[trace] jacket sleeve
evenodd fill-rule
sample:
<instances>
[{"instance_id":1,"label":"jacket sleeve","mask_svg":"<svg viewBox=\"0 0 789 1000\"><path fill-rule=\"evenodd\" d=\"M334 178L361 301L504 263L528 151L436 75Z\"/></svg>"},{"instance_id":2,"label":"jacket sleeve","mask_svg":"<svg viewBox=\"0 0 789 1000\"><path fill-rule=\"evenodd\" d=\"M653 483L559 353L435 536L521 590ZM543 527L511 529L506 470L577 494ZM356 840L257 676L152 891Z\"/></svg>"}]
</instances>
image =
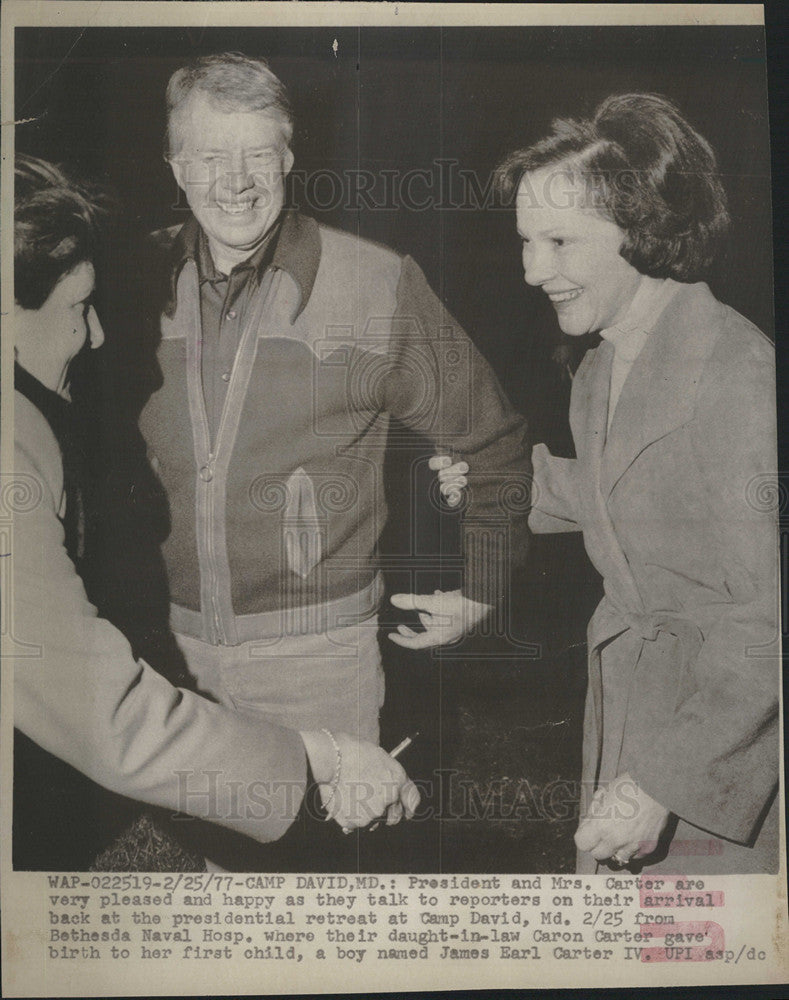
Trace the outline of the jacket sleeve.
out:
<instances>
[{"instance_id":1,"label":"jacket sleeve","mask_svg":"<svg viewBox=\"0 0 789 1000\"><path fill-rule=\"evenodd\" d=\"M419 267L408 256L402 261L385 389L385 408L406 426L428 438L436 449L468 463L470 469L463 525L465 576L463 590L469 598L491 604L503 595L491 582L501 580L508 565L512 570L527 560L529 537L527 522L531 480L531 470L525 419L512 408L492 370L462 328L433 293Z\"/></svg>"},{"instance_id":2,"label":"jacket sleeve","mask_svg":"<svg viewBox=\"0 0 789 1000\"><path fill-rule=\"evenodd\" d=\"M173 687L144 663L135 661L127 641L108 622L98 617L64 548L63 529L57 517L55 499L37 460L18 444L14 476L36 502L16 505L10 554L14 579L9 624L15 646L14 724L32 740L100 784L125 796L208 819L262 841L276 840L287 830L299 809L305 791L306 756L299 733L263 723L259 718L231 711L189 692Z\"/></svg>"},{"instance_id":3,"label":"jacket sleeve","mask_svg":"<svg viewBox=\"0 0 789 1000\"><path fill-rule=\"evenodd\" d=\"M659 743L642 747L623 768L657 801L694 825L739 842L749 841L778 781L778 694L779 686L778 577L775 391L773 355L769 345L752 342L746 356L731 349L725 331L700 384L695 420L690 427L696 459L705 485L710 518L714 520L722 587L730 598L715 609L703 632L703 643L697 659L691 666L694 691L681 705Z\"/></svg>"},{"instance_id":4,"label":"jacket sleeve","mask_svg":"<svg viewBox=\"0 0 789 1000\"><path fill-rule=\"evenodd\" d=\"M578 507L577 460L552 456L545 445L541 443L534 446L532 453L533 473L532 507L529 516L529 527L536 534L575 531L580 531Z\"/></svg>"}]
</instances>

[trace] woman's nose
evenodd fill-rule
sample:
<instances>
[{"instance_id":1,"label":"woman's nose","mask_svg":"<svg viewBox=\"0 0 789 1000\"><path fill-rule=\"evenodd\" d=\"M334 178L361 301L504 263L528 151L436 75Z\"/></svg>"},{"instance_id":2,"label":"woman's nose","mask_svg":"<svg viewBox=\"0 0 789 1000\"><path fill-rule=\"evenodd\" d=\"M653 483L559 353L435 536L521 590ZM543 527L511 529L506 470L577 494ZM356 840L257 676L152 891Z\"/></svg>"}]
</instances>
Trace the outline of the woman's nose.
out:
<instances>
[{"instance_id":1,"label":"woman's nose","mask_svg":"<svg viewBox=\"0 0 789 1000\"><path fill-rule=\"evenodd\" d=\"M542 285L553 276L555 269L553 265L552 255L549 249L532 245L523 248L523 258L524 279L529 285L536 286Z\"/></svg>"},{"instance_id":2,"label":"woman's nose","mask_svg":"<svg viewBox=\"0 0 789 1000\"><path fill-rule=\"evenodd\" d=\"M89 310L87 319L89 342L91 349L95 349L101 346L105 340L105 335L102 326L95 309L92 305Z\"/></svg>"}]
</instances>

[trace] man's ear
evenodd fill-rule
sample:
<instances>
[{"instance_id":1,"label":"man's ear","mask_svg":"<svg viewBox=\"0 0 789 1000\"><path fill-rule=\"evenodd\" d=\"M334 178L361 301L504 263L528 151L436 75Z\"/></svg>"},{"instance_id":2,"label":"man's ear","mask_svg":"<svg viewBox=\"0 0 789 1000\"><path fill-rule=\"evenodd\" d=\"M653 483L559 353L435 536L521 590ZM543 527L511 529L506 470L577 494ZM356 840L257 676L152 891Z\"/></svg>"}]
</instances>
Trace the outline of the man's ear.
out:
<instances>
[{"instance_id":1,"label":"man's ear","mask_svg":"<svg viewBox=\"0 0 789 1000\"><path fill-rule=\"evenodd\" d=\"M184 192L186 191L185 182L185 164L176 153L173 157L168 156L167 160L177 184Z\"/></svg>"},{"instance_id":2,"label":"man's ear","mask_svg":"<svg viewBox=\"0 0 789 1000\"><path fill-rule=\"evenodd\" d=\"M291 149L288 146L283 157L283 178L287 176L292 168L294 161L294 155Z\"/></svg>"}]
</instances>

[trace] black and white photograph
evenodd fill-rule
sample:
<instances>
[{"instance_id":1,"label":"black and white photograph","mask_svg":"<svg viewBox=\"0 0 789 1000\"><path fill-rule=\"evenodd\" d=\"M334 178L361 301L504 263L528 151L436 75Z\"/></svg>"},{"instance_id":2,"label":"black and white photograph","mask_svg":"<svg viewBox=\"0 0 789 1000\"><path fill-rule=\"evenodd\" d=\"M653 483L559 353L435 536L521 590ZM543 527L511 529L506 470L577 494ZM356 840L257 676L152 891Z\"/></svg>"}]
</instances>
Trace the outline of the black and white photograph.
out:
<instances>
[{"instance_id":1,"label":"black and white photograph","mask_svg":"<svg viewBox=\"0 0 789 1000\"><path fill-rule=\"evenodd\" d=\"M66 18L4 24L4 125L3 230L13 225L13 269L4 254L4 413L1 529L6 750L13 762L3 881L38 872L45 940L37 989L90 956L144 984L168 958L220 975L221 959L266 959L267 992L300 992L316 959L350 959L361 976L424 959L436 987L468 984L526 986L525 962L498 980L478 962L549 958L572 985L586 961L661 985L711 982L724 974L762 983L785 975L780 703L779 540L784 504L777 457L773 233L765 33L759 6L694 22L527 23L531 19L354 18L353 5L312 4L303 22L274 16L271 4L196 4L192 22L168 23L166 2L131 17L82 17L106 5L63 4ZM773 940L744 933L725 908L758 885ZM294 924L279 937L280 955L246 924ZM312 910L341 930L314 927L332 944L304 944ZM318 990L349 988L349 979L329 978ZM216 8L244 8L239 23Z\"/></svg>"}]
</instances>

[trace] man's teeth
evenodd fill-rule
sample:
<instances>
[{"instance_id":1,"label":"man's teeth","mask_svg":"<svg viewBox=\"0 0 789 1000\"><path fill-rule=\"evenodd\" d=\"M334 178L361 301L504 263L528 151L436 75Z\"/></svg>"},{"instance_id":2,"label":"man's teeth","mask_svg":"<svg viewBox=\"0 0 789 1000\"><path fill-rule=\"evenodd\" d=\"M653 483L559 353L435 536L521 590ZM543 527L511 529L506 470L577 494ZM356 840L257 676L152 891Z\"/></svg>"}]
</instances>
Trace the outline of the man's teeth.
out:
<instances>
[{"instance_id":1,"label":"man's teeth","mask_svg":"<svg viewBox=\"0 0 789 1000\"><path fill-rule=\"evenodd\" d=\"M252 205L252 201L245 201L245 202L230 204L226 204L219 203L219 207L226 213L231 215L240 214L248 210Z\"/></svg>"},{"instance_id":2,"label":"man's teeth","mask_svg":"<svg viewBox=\"0 0 789 1000\"><path fill-rule=\"evenodd\" d=\"M554 293L549 293L550 300L554 303L568 301L576 298L582 293L582 289L573 289L571 290Z\"/></svg>"}]
</instances>

